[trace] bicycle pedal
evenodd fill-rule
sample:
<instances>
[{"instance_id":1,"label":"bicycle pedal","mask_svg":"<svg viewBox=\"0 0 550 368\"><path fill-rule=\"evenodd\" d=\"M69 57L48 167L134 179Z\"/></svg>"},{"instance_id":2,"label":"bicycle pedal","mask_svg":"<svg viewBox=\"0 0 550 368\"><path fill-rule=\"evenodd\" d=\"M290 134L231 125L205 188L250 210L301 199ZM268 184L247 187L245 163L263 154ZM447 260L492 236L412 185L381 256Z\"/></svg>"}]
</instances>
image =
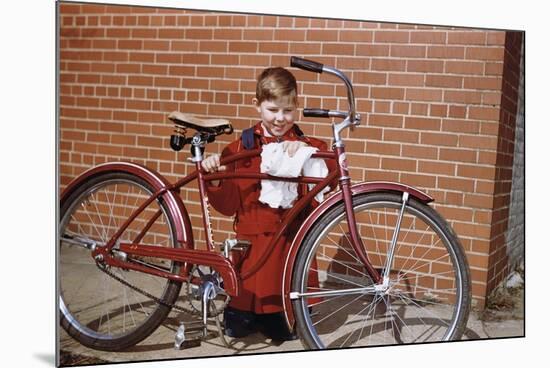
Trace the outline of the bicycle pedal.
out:
<instances>
[{"instance_id":1,"label":"bicycle pedal","mask_svg":"<svg viewBox=\"0 0 550 368\"><path fill-rule=\"evenodd\" d=\"M247 250L247 248L251 245L250 241L246 240L232 239L226 239L223 244L220 245L220 249L223 253L226 258L228 258L231 251L234 250L243 251L243 252Z\"/></svg>"},{"instance_id":2,"label":"bicycle pedal","mask_svg":"<svg viewBox=\"0 0 550 368\"><path fill-rule=\"evenodd\" d=\"M186 325L186 324L181 323L176 332L174 347L175 350L180 350L185 348L194 347L200 346L203 339L205 338L204 333L204 325L200 322L191 322Z\"/></svg>"}]
</instances>

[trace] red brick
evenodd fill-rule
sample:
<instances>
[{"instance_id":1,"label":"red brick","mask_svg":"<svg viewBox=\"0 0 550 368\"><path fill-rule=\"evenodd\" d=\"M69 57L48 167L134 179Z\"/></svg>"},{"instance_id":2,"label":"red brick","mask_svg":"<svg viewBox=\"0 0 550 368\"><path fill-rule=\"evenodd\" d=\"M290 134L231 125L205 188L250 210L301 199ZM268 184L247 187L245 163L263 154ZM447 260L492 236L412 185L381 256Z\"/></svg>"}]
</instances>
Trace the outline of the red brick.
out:
<instances>
[{"instance_id":1,"label":"red brick","mask_svg":"<svg viewBox=\"0 0 550 368\"><path fill-rule=\"evenodd\" d=\"M332 41L337 41L338 39L338 32L335 32L331 30L307 30L306 33L306 41L325 41L323 42Z\"/></svg>"},{"instance_id":2,"label":"red brick","mask_svg":"<svg viewBox=\"0 0 550 368\"><path fill-rule=\"evenodd\" d=\"M434 60L407 60L407 72L428 72L439 73L443 72L444 68L444 61Z\"/></svg>"},{"instance_id":3,"label":"red brick","mask_svg":"<svg viewBox=\"0 0 550 368\"><path fill-rule=\"evenodd\" d=\"M453 148L452 149L448 148L441 148L440 151L439 158L442 160L456 162L468 162L475 163L477 159L477 152L474 150L463 149Z\"/></svg>"},{"instance_id":4,"label":"red brick","mask_svg":"<svg viewBox=\"0 0 550 368\"><path fill-rule=\"evenodd\" d=\"M350 42L357 43L372 42L373 38L373 32L370 30L339 30L338 33L340 42Z\"/></svg>"},{"instance_id":5,"label":"red brick","mask_svg":"<svg viewBox=\"0 0 550 368\"><path fill-rule=\"evenodd\" d=\"M503 31L495 31L491 32L487 32L487 45L504 45L505 43L506 33Z\"/></svg>"},{"instance_id":6,"label":"red brick","mask_svg":"<svg viewBox=\"0 0 550 368\"><path fill-rule=\"evenodd\" d=\"M418 160L418 173L428 173L446 175L455 175L456 168L456 164L436 161L424 161Z\"/></svg>"},{"instance_id":7,"label":"red brick","mask_svg":"<svg viewBox=\"0 0 550 368\"><path fill-rule=\"evenodd\" d=\"M269 29L244 29L242 39L245 40L257 41L261 40L265 41L274 39L274 31Z\"/></svg>"},{"instance_id":8,"label":"red brick","mask_svg":"<svg viewBox=\"0 0 550 368\"><path fill-rule=\"evenodd\" d=\"M464 77L464 88L468 89L485 90L500 90L502 86L502 78L486 77Z\"/></svg>"},{"instance_id":9,"label":"red brick","mask_svg":"<svg viewBox=\"0 0 550 368\"><path fill-rule=\"evenodd\" d=\"M428 46L427 53L427 57L430 58L453 59L464 59L465 53L465 47L457 46Z\"/></svg>"},{"instance_id":10,"label":"red brick","mask_svg":"<svg viewBox=\"0 0 550 368\"><path fill-rule=\"evenodd\" d=\"M409 114L410 104L405 102L396 102L392 104L392 113L397 114L407 115Z\"/></svg>"},{"instance_id":11,"label":"red brick","mask_svg":"<svg viewBox=\"0 0 550 368\"><path fill-rule=\"evenodd\" d=\"M482 45L486 43L486 32L474 31L449 31L447 40L448 44L462 44L466 45L477 44Z\"/></svg>"},{"instance_id":12,"label":"red brick","mask_svg":"<svg viewBox=\"0 0 550 368\"><path fill-rule=\"evenodd\" d=\"M437 147L422 146L412 145L402 145L402 155L405 157L414 158L433 159L437 159L438 151Z\"/></svg>"},{"instance_id":13,"label":"red brick","mask_svg":"<svg viewBox=\"0 0 550 368\"><path fill-rule=\"evenodd\" d=\"M391 45L390 55L393 57L401 57L422 58L426 58L426 47L424 46L397 45L396 45Z\"/></svg>"},{"instance_id":14,"label":"red brick","mask_svg":"<svg viewBox=\"0 0 550 368\"><path fill-rule=\"evenodd\" d=\"M364 44L356 44L356 55L359 56L389 56L390 49L390 45Z\"/></svg>"},{"instance_id":15,"label":"red brick","mask_svg":"<svg viewBox=\"0 0 550 368\"><path fill-rule=\"evenodd\" d=\"M351 78L353 81L353 85L356 86L360 84L377 85L385 85L387 81L386 73L385 73L355 71L354 71ZM398 85L390 80L389 84L393 86ZM355 95L358 96L358 94Z\"/></svg>"},{"instance_id":16,"label":"red brick","mask_svg":"<svg viewBox=\"0 0 550 368\"><path fill-rule=\"evenodd\" d=\"M434 176L428 175L419 175L406 173L402 173L400 179L400 181L405 184L416 187L425 188L431 188L435 187L436 179Z\"/></svg>"},{"instance_id":17,"label":"red brick","mask_svg":"<svg viewBox=\"0 0 550 368\"><path fill-rule=\"evenodd\" d=\"M479 208L492 209L493 205L493 197L494 196L490 195L467 194L466 193L464 200L464 205L467 206L475 208Z\"/></svg>"},{"instance_id":18,"label":"red brick","mask_svg":"<svg viewBox=\"0 0 550 368\"><path fill-rule=\"evenodd\" d=\"M443 72L453 74L478 75L482 75L484 72L484 62L464 61L451 61L447 60L445 63L445 68Z\"/></svg>"},{"instance_id":19,"label":"red brick","mask_svg":"<svg viewBox=\"0 0 550 368\"><path fill-rule=\"evenodd\" d=\"M466 47L466 58L476 60L484 60L499 61L503 60L504 56L504 47L490 47L492 48L484 47Z\"/></svg>"},{"instance_id":20,"label":"red brick","mask_svg":"<svg viewBox=\"0 0 550 368\"><path fill-rule=\"evenodd\" d=\"M476 121L463 120L443 119L443 123L442 130L447 132L470 133L480 133L480 123Z\"/></svg>"},{"instance_id":21,"label":"red brick","mask_svg":"<svg viewBox=\"0 0 550 368\"><path fill-rule=\"evenodd\" d=\"M441 101L443 93L442 90L436 89L409 88L407 88L406 93L405 99L412 101Z\"/></svg>"},{"instance_id":22,"label":"red brick","mask_svg":"<svg viewBox=\"0 0 550 368\"><path fill-rule=\"evenodd\" d=\"M347 55L353 55L354 51L355 48L353 44L331 43L324 43L322 46L322 53L325 54Z\"/></svg>"},{"instance_id":23,"label":"red brick","mask_svg":"<svg viewBox=\"0 0 550 368\"><path fill-rule=\"evenodd\" d=\"M497 150L497 137L495 136L466 135L461 135L459 141L459 147L477 148L487 150Z\"/></svg>"},{"instance_id":24,"label":"red brick","mask_svg":"<svg viewBox=\"0 0 550 368\"><path fill-rule=\"evenodd\" d=\"M135 28L131 30L131 34L132 38L157 38L157 29L145 28Z\"/></svg>"},{"instance_id":25,"label":"red brick","mask_svg":"<svg viewBox=\"0 0 550 368\"><path fill-rule=\"evenodd\" d=\"M500 92L483 92L482 95L482 104L487 105L498 105L501 103L502 95Z\"/></svg>"},{"instance_id":26,"label":"red brick","mask_svg":"<svg viewBox=\"0 0 550 368\"><path fill-rule=\"evenodd\" d=\"M443 206L439 206L437 209L440 214L447 220L453 220L467 222L472 222L473 216L473 212L471 209L467 209L454 207Z\"/></svg>"},{"instance_id":27,"label":"red brick","mask_svg":"<svg viewBox=\"0 0 550 368\"><path fill-rule=\"evenodd\" d=\"M493 180L495 177L495 166L487 166L465 165L458 165L457 170L457 175L463 177L478 179L484 179Z\"/></svg>"},{"instance_id":28,"label":"red brick","mask_svg":"<svg viewBox=\"0 0 550 368\"><path fill-rule=\"evenodd\" d=\"M419 74L403 73L390 73L389 76L389 80L388 84L392 86L424 86L424 75Z\"/></svg>"},{"instance_id":29,"label":"red brick","mask_svg":"<svg viewBox=\"0 0 550 368\"><path fill-rule=\"evenodd\" d=\"M430 132L422 132L420 138L420 143L428 145L442 146L457 147L458 139L457 135L453 134L436 133Z\"/></svg>"},{"instance_id":30,"label":"red brick","mask_svg":"<svg viewBox=\"0 0 550 368\"><path fill-rule=\"evenodd\" d=\"M188 28L184 30L180 29L175 29L175 31L178 35L170 36L170 32L166 31L161 34L159 29L159 37L173 38L178 39L194 39L207 40L211 40L213 35L213 30L211 29L192 28ZM184 31L184 34L180 34L181 31Z\"/></svg>"},{"instance_id":31,"label":"red brick","mask_svg":"<svg viewBox=\"0 0 550 368\"><path fill-rule=\"evenodd\" d=\"M397 158L382 158L381 167L383 169L392 170L405 171L409 171L416 172L416 167L417 162L416 160Z\"/></svg>"},{"instance_id":32,"label":"red brick","mask_svg":"<svg viewBox=\"0 0 550 368\"><path fill-rule=\"evenodd\" d=\"M369 125L389 127L402 127L403 123L403 116L394 115L372 114L368 114L369 121Z\"/></svg>"},{"instance_id":33,"label":"red brick","mask_svg":"<svg viewBox=\"0 0 550 368\"><path fill-rule=\"evenodd\" d=\"M430 105L430 109L429 116L446 117L447 115L448 105L444 104L432 104Z\"/></svg>"},{"instance_id":34,"label":"red brick","mask_svg":"<svg viewBox=\"0 0 550 368\"><path fill-rule=\"evenodd\" d=\"M417 43L436 44L440 44L445 43L446 39L446 32L440 31L410 31L411 36L410 37L411 43Z\"/></svg>"},{"instance_id":35,"label":"red brick","mask_svg":"<svg viewBox=\"0 0 550 368\"><path fill-rule=\"evenodd\" d=\"M468 118L474 120L483 120L498 121L500 117L500 109L493 107L488 107L470 106L468 109Z\"/></svg>"},{"instance_id":36,"label":"red brick","mask_svg":"<svg viewBox=\"0 0 550 368\"><path fill-rule=\"evenodd\" d=\"M426 116L428 114L429 106L427 103L411 103L411 115L422 115Z\"/></svg>"},{"instance_id":37,"label":"red brick","mask_svg":"<svg viewBox=\"0 0 550 368\"><path fill-rule=\"evenodd\" d=\"M398 156L400 155L401 147L399 144L383 143L368 141L366 145L366 151L370 154L374 154L372 153L383 155L387 155ZM347 142L345 147L349 148Z\"/></svg>"},{"instance_id":38,"label":"red brick","mask_svg":"<svg viewBox=\"0 0 550 368\"><path fill-rule=\"evenodd\" d=\"M374 31L374 42L387 43L409 43L409 31Z\"/></svg>"},{"instance_id":39,"label":"red brick","mask_svg":"<svg viewBox=\"0 0 550 368\"><path fill-rule=\"evenodd\" d=\"M416 131L410 131L399 129L394 130L392 129L384 129L383 134L385 142L386 141L408 142L409 143L419 143L419 133Z\"/></svg>"},{"instance_id":40,"label":"red brick","mask_svg":"<svg viewBox=\"0 0 550 368\"><path fill-rule=\"evenodd\" d=\"M437 177L437 187L441 189L455 190L463 192L474 192L474 181L469 179L463 179L455 177Z\"/></svg>"},{"instance_id":41,"label":"red brick","mask_svg":"<svg viewBox=\"0 0 550 368\"><path fill-rule=\"evenodd\" d=\"M405 90L402 88L380 87L371 87L371 98L380 99L402 100L405 94Z\"/></svg>"},{"instance_id":42,"label":"red brick","mask_svg":"<svg viewBox=\"0 0 550 368\"><path fill-rule=\"evenodd\" d=\"M275 30L273 34L273 39L275 40L288 42L293 41L305 41L306 39L306 31L297 29L292 30L286 29L281 29L279 30Z\"/></svg>"},{"instance_id":43,"label":"red brick","mask_svg":"<svg viewBox=\"0 0 550 368\"><path fill-rule=\"evenodd\" d=\"M319 43L290 43L290 53L293 54L299 54L303 55L312 54L320 54L321 48L321 44Z\"/></svg>"},{"instance_id":44,"label":"red brick","mask_svg":"<svg viewBox=\"0 0 550 368\"><path fill-rule=\"evenodd\" d=\"M458 76L442 75L434 75L428 74L430 75L426 75L426 80L425 84L429 87L435 87L456 88L462 88L463 78Z\"/></svg>"},{"instance_id":45,"label":"red brick","mask_svg":"<svg viewBox=\"0 0 550 368\"><path fill-rule=\"evenodd\" d=\"M430 118L412 117L405 117L405 128L410 129L417 129L422 131L427 130L440 130L441 124L441 120L439 119Z\"/></svg>"},{"instance_id":46,"label":"red brick","mask_svg":"<svg viewBox=\"0 0 550 368\"><path fill-rule=\"evenodd\" d=\"M371 69L381 71L406 71L406 61L398 59L373 59L371 63Z\"/></svg>"},{"instance_id":47,"label":"red brick","mask_svg":"<svg viewBox=\"0 0 550 368\"><path fill-rule=\"evenodd\" d=\"M462 91L444 91L444 96L443 100L446 102L454 103L477 104L481 103L481 92L471 92L460 90Z\"/></svg>"},{"instance_id":48,"label":"red brick","mask_svg":"<svg viewBox=\"0 0 550 368\"><path fill-rule=\"evenodd\" d=\"M215 28L214 31L213 35L213 39L220 40L241 40L243 37L243 31L239 29L227 28Z\"/></svg>"}]
</instances>

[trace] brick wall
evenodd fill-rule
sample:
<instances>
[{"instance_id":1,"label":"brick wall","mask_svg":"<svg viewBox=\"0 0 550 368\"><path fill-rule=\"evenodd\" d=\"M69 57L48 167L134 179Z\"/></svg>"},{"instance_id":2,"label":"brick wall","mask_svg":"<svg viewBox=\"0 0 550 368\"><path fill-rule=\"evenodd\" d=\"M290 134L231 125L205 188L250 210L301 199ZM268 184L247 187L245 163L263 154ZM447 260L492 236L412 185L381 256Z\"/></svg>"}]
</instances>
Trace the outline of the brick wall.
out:
<instances>
[{"instance_id":1,"label":"brick wall","mask_svg":"<svg viewBox=\"0 0 550 368\"><path fill-rule=\"evenodd\" d=\"M503 71L502 99L500 105L500 120L498 136L498 147L496 161L496 170L493 208L491 230L491 240L489 254L488 290L492 290L507 276L509 263L506 244L506 238L508 227L514 156L515 137L520 81L520 72L522 41L522 34L509 32L506 37Z\"/></svg>"},{"instance_id":2,"label":"brick wall","mask_svg":"<svg viewBox=\"0 0 550 368\"><path fill-rule=\"evenodd\" d=\"M512 175L512 187L510 195L510 204L508 224L506 239L508 259L508 265L512 270L517 266L522 266L524 262L525 238L525 176L525 145L524 92L524 48L522 54L518 93L518 111L516 115L516 129L514 147L514 161Z\"/></svg>"},{"instance_id":3,"label":"brick wall","mask_svg":"<svg viewBox=\"0 0 550 368\"><path fill-rule=\"evenodd\" d=\"M346 142L351 173L356 180L387 180L400 181L423 189L436 199L436 207L453 225L466 249L472 270L474 299L482 305L488 289L501 277L506 211L509 194L514 131L510 123L515 112L510 94L517 93L517 77L505 71L514 67L516 47L506 32L397 24L206 12L136 7L68 4L60 4L59 18L60 181L62 188L74 177L93 165L112 160L132 160L154 168L171 180L190 172L192 166L186 162L187 152L173 153L168 144L172 126L165 116L174 110L230 120L237 129L233 136L223 137L207 148L211 152L219 152L224 145L237 138L241 130L255 123L259 117L252 105L256 77L264 67L274 65L288 66L290 55L306 57L340 68L349 75L354 84L358 111L364 115L364 125L350 134ZM301 106L346 109L346 91L333 78L293 69L299 82ZM306 134L330 141L331 131L328 122L301 118L299 124ZM194 224L199 224L196 186L181 192ZM219 230L214 240L222 241L231 230L231 220L217 217L212 225Z\"/></svg>"}]
</instances>

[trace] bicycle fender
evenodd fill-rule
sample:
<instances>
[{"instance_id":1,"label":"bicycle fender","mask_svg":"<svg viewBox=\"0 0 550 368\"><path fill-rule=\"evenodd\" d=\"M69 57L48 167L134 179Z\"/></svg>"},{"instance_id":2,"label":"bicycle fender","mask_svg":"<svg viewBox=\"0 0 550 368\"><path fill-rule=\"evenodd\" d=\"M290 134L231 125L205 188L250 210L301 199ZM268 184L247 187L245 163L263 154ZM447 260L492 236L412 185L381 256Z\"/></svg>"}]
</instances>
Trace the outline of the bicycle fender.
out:
<instances>
[{"instance_id":1,"label":"bicycle fender","mask_svg":"<svg viewBox=\"0 0 550 368\"><path fill-rule=\"evenodd\" d=\"M145 181L153 187L155 191L160 191L166 189L170 184L161 174L140 164L128 162L108 162L96 166L86 171L71 181L62 193L60 197L62 202L83 182L99 174L110 172L124 172L136 175ZM183 244L184 248L190 249L194 248L193 234L191 228L191 223L186 209L180 197L173 191L167 190L161 196L167 204L171 215L175 219L176 234L177 240Z\"/></svg>"},{"instance_id":2,"label":"bicycle fender","mask_svg":"<svg viewBox=\"0 0 550 368\"><path fill-rule=\"evenodd\" d=\"M282 290L283 306L287 324L291 331L294 327L295 319L290 296L292 277L296 259L300 247L309 231L319 218L339 202L343 200L343 193L339 191L333 194L323 201L319 206L314 209L300 227L288 251L283 274ZM382 181L374 181L372 182L362 182L351 186L352 197L361 194L379 192L394 192L401 193L408 192L408 194L423 203L429 203L434 200L432 197L416 188L401 183Z\"/></svg>"}]
</instances>

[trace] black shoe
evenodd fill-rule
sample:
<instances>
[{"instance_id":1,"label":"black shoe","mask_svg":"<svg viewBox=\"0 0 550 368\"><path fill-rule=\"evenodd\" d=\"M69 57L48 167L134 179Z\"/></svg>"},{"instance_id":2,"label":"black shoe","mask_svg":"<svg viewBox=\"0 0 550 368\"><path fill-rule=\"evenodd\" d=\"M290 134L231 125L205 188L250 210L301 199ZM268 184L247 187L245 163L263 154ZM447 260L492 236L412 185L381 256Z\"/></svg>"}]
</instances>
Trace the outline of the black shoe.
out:
<instances>
[{"instance_id":1,"label":"black shoe","mask_svg":"<svg viewBox=\"0 0 550 368\"><path fill-rule=\"evenodd\" d=\"M244 337L253 333L257 332L256 321L256 316L253 312L241 311L227 306L224 310L224 334L229 337L238 338Z\"/></svg>"},{"instance_id":2,"label":"black shoe","mask_svg":"<svg viewBox=\"0 0 550 368\"><path fill-rule=\"evenodd\" d=\"M297 335L293 333L288 329L283 313L273 313L267 314L257 315L257 324L260 331L263 334L274 341L289 341L297 339Z\"/></svg>"}]
</instances>

